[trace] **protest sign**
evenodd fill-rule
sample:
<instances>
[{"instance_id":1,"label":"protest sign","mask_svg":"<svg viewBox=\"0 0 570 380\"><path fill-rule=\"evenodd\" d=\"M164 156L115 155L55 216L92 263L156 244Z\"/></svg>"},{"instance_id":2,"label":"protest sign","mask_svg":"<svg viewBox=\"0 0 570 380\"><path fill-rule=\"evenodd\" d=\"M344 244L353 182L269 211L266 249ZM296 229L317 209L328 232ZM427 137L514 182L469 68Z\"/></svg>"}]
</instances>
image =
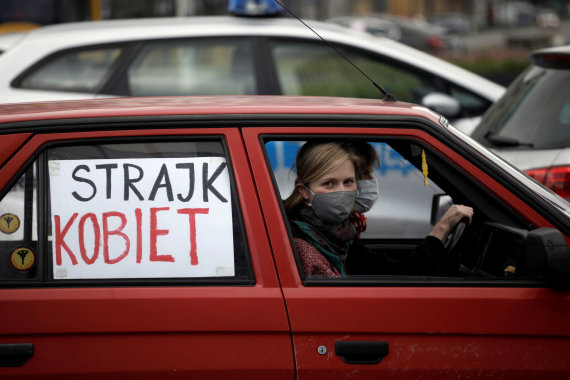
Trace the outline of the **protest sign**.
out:
<instances>
[{"instance_id":1,"label":"protest sign","mask_svg":"<svg viewBox=\"0 0 570 380\"><path fill-rule=\"evenodd\" d=\"M193 157L189 158L105 159L89 160L49 160L51 214L52 218L53 274L56 279L206 277L234 275L233 233L230 182L225 157Z\"/></svg>"}]
</instances>

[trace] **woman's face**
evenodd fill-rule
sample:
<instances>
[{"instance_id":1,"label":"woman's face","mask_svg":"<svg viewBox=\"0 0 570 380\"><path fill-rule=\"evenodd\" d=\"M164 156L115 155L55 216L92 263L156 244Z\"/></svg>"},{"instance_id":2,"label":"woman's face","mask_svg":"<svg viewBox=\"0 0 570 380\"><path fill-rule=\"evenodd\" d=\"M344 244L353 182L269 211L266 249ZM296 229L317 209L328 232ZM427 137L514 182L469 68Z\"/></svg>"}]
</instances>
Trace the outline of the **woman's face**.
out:
<instances>
[{"instance_id":1,"label":"woman's face","mask_svg":"<svg viewBox=\"0 0 570 380\"><path fill-rule=\"evenodd\" d=\"M347 159L343 164L325 174L316 180L309 183L308 188L314 193L324 193L340 191L357 191L354 165L353 165L352 161ZM297 184L298 187L304 199L312 203L313 195L300 184Z\"/></svg>"}]
</instances>

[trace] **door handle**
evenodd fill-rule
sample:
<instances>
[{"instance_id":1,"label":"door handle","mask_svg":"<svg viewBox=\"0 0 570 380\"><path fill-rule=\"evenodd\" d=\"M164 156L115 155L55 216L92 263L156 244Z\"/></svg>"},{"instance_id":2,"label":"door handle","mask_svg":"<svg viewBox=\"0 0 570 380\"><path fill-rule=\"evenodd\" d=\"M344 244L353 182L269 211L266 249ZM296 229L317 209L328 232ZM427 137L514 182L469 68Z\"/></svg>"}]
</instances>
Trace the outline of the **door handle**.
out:
<instances>
[{"instance_id":1,"label":"door handle","mask_svg":"<svg viewBox=\"0 0 570 380\"><path fill-rule=\"evenodd\" d=\"M388 355L388 343L381 341L335 341L335 354L339 356L346 364L378 364L384 357Z\"/></svg>"},{"instance_id":2,"label":"door handle","mask_svg":"<svg viewBox=\"0 0 570 380\"><path fill-rule=\"evenodd\" d=\"M33 355L34 351L32 343L15 343L11 344L0 344L0 367L15 367L24 365Z\"/></svg>"}]
</instances>

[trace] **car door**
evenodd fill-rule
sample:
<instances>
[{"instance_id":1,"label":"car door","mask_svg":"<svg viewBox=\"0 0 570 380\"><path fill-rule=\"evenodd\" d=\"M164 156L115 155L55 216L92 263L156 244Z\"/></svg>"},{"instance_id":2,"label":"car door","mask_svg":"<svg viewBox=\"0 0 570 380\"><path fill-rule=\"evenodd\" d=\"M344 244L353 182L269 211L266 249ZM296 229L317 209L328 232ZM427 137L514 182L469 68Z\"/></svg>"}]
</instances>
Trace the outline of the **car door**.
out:
<instances>
[{"instance_id":1,"label":"car door","mask_svg":"<svg viewBox=\"0 0 570 380\"><path fill-rule=\"evenodd\" d=\"M41 126L24 127L6 138L13 152L0 171L0 255L0 378L162 378L199 377L293 378L293 347L285 307L241 137L235 128L201 128L169 129L167 125L131 121L132 128L123 131L119 124L101 129L91 123L90 131L81 132L81 122L61 123L56 130L41 131Z\"/></svg>"},{"instance_id":2,"label":"car door","mask_svg":"<svg viewBox=\"0 0 570 380\"><path fill-rule=\"evenodd\" d=\"M552 227L551 222L516 196L501 183L431 135L421 131L415 121L410 124L379 121L374 128L361 128L353 118L345 124L337 122L328 128L321 123L313 128L307 120L302 128L253 128L243 131L258 186L274 186L276 190L260 194L291 323L299 378L460 378L564 378L569 374L570 332L567 322L570 312L570 296L567 290L552 290L539 273L524 272L524 264L519 265L516 276L506 272L507 260L517 254L515 240L492 240L485 231L497 225L524 235L527 227ZM448 191L455 201L474 207L475 215L465 237L457 271L418 275L402 269L392 274L372 271L352 274L342 279L311 278L304 275L298 266L281 200L288 196L296 176L290 169L295 157L290 148L314 139L344 141L351 138L364 139L375 146L382 162L375 175L379 178L381 214L371 209L367 229L374 231L375 218L383 219L391 204L399 204L401 220L392 219L387 225L393 226L391 239L381 235L363 237L362 242L371 249L398 255L421 241L410 228L420 226L418 217L423 215L426 227L430 228L431 202L425 205L412 195L414 190L431 192L429 198L441 191ZM382 154L381 145L395 150L391 157ZM403 168L409 168L414 174L405 179ZM289 185L282 186L283 177L290 181ZM274 151L271 145L276 143L280 148ZM397 189L388 190L391 181ZM565 251L568 238L562 238ZM560 227L568 230L568 222Z\"/></svg>"}]
</instances>

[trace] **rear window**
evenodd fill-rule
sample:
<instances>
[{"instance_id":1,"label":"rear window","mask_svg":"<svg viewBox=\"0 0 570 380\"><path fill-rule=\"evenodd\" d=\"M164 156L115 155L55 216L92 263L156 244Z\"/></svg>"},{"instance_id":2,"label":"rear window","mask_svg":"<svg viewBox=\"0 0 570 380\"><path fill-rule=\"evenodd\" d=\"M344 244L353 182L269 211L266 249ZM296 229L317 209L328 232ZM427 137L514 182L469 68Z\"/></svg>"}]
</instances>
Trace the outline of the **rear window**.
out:
<instances>
[{"instance_id":1,"label":"rear window","mask_svg":"<svg viewBox=\"0 0 570 380\"><path fill-rule=\"evenodd\" d=\"M37 66L18 80L17 87L31 89L58 91L89 92L97 92L107 78L110 74L110 70L121 53L122 49L116 47L114 48L100 48L68 51L49 58L43 61Z\"/></svg>"},{"instance_id":2,"label":"rear window","mask_svg":"<svg viewBox=\"0 0 570 380\"><path fill-rule=\"evenodd\" d=\"M230 164L224 144L219 138L206 138L193 141L146 141L142 143L115 143L92 145L75 145L55 147L43 152L38 160L19 180L0 202L0 251L11 259L0 266L0 280L58 284L68 281L171 281L195 283L212 282L244 284L251 283L252 275Z\"/></svg>"},{"instance_id":3,"label":"rear window","mask_svg":"<svg viewBox=\"0 0 570 380\"><path fill-rule=\"evenodd\" d=\"M535 66L531 66L513 82L503 97L488 110L477 129L473 132L473 137L485 145L489 145L488 137L501 138L505 141L509 141L512 145L531 146L538 149L566 147L570 142L570 70L564 70L548 69Z\"/></svg>"}]
</instances>

